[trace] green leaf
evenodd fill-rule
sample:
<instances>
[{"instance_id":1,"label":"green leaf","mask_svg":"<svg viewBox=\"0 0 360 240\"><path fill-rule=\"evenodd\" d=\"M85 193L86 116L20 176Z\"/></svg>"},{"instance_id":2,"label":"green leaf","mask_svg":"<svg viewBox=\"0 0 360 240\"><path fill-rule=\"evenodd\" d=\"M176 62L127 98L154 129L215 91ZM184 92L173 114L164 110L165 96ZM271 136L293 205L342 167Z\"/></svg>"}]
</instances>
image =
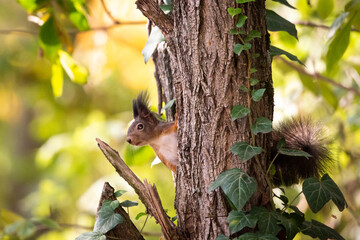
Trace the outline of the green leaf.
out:
<instances>
[{"instance_id":1,"label":"green leaf","mask_svg":"<svg viewBox=\"0 0 360 240\"><path fill-rule=\"evenodd\" d=\"M234 53L238 55L242 54L241 53L244 49L244 45L240 44L235 44L233 50Z\"/></svg>"},{"instance_id":2,"label":"green leaf","mask_svg":"<svg viewBox=\"0 0 360 240\"><path fill-rule=\"evenodd\" d=\"M20 219L14 223L6 226L4 230L5 235L6 234L10 234L11 235L16 234L20 239L24 239L28 238L33 235L36 231L36 227L32 221L25 219Z\"/></svg>"},{"instance_id":3,"label":"green leaf","mask_svg":"<svg viewBox=\"0 0 360 240\"><path fill-rule=\"evenodd\" d=\"M58 52L61 48L61 43L57 29L55 24L54 17L50 16L45 23L41 26L39 31L40 45L44 51L45 56L51 61L53 62L58 56Z\"/></svg>"},{"instance_id":4,"label":"green leaf","mask_svg":"<svg viewBox=\"0 0 360 240\"><path fill-rule=\"evenodd\" d=\"M259 233L276 235L281 229L281 228L278 224L277 218L278 218L279 213L273 211L269 211L263 207L255 207L250 211L250 216L254 217L254 218L258 219L258 223Z\"/></svg>"},{"instance_id":5,"label":"green leaf","mask_svg":"<svg viewBox=\"0 0 360 240\"><path fill-rule=\"evenodd\" d=\"M258 84L259 80L257 79L251 78L249 79L251 87L252 86L256 86L254 85Z\"/></svg>"},{"instance_id":6,"label":"green leaf","mask_svg":"<svg viewBox=\"0 0 360 240\"><path fill-rule=\"evenodd\" d=\"M283 55L284 55L289 59L293 61L296 61L302 65L304 65L295 55L291 54L288 52L276 47L271 45L270 48L270 54L271 60L274 56Z\"/></svg>"},{"instance_id":7,"label":"green leaf","mask_svg":"<svg viewBox=\"0 0 360 240\"><path fill-rule=\"evenodd\" d=\"M162 4L160 7L162 11L166 14L167 14L173 11L173 4Z\"/></svg>"},{"instance_id":8,"label":"green leaf","mask_svg":"<svg viewBox=\"0 0 360 240\"><path fill-rule=\"evenodd\" d=\"M255 30L251 30L248 36L243 39L245 40L243 41L248 42L255 38L261 38L261 36L260 32L259 32Z\"/></svg>"},{"instance_id":9,"label":"green leaf","mask_svg":"<svg viewBox=\"0 0 360 240\"><path fill-rule=\"evenodd\" d=\"M283 225L286 231L286 239L289 240L293 239L295 236L299 231L299 229L296 220L291 218L287 218L284 216L279 214L275 217L278 219L278 224L279 224Z\"/></svg>"},{"instance_id":10,"label":"green leaf","mask_svg":"<svg viewBox=\"0 0 360 240\"><path fill-rule=\"evenodd\" d=\"M253 2L256 0L236 0L236 3L240 3L240 4L249 2Z\"/></svg>"},{"instance_id":11,"label":"green leaf","mask_svg":"<svg viewBox=\"0 0 360 240\"><path fill-rule=\"evenodd\" d=\"M244 30L230 29L230 34L233 35L241 34L245 34L245 31Z\"/></svg>"},{"instance_id":12,"label":"green leaf","mask_svg":"<svg viewBox=\"0 0 360 240\"><path fill-rule=\"evenodd\" d=\"M114 211L118 206L119 208L120 202L118 200L115 200L110 202L110 206Z\"/></svg>"},{"instance_id":13,"label":"green leaf","mask_svg":"<svg viewBox=\"0 0 360 240\"><path fill-rule=\"evenodd\" d=\"M49 218L43 218L39 219L36 219L36 221L44 225L50 229L60 230L61 228L59 224L55 221Z\"/></svg>"},{"instance_id":14,"label":"green leaf","mask_svg":"<svg viewBox=\"0 0 360 240\"><path fill-rule=\"evenodd\" d=\"M297 39L298 39L297 35L297 31L294 24L293 24L276 13L274 11L270 10L266 10L266 19L267 27L269 31L285 31L289 33L289 34Z\"/></svg>"},{"instance_id":15,"label":"green leaf","mask_svg":"<svg viewBox=\"0 0 360 240\"><path fill-rule=\"evenodd\" d=\"M332 12L334 7L334 0L319 0L316 8L317 12L322 19L326 19Z\"/></svg>"},{"instance_id":16,"label":"green leaf","mask_svg":"<svg viewBox=\"0 0 360 240\"><path fill-rule=\"evenodd\" d=\"M62 95L63 89L63 70L61 66L59 61L54 62L51 67L52 72L51 77L51 82L53 93L55 97L59 97Z\"/></svg>"},{"instance_id":17,"label":"green leaf","mask_svg":"<svg viewBox=\"0 0 360 240\"><path fill-rule=\"evenodd\" d=\"M251 95L251 96L253 100L253 101L257 102L260 101L266 89L264 88L260 89L256 89L252 90Z\"/></svg>"},{"instance_id":18,"label":"green leaf","mask_svg":"<svg viewBox=\"0 0 360 240\"><path fill-rule=\"evenodd\" d=\"M232 120L233 121L239 118L242 118L248 115L248 114L252 111L244 106L236 105L235 105L232 110L231 116Z\"/></svg>"},{"instance_id":19,"label":"green leaf","mask_svg":"<svg viewBox=\"0 0 360 240\"><path fill-rule=\"evenodd\" d=\"M250 91L249 90L246 86L242 85L241 85L239 89L244 92L246 93Z\"/></svg>"},{"instance_id":20,"label":"green leaf","mask_svg":"<svg viewBox=\"0 0 360 240\"><path fill-rule=\"evenodd\" d=\"M119 224L123 223L123 217L119 214L114 212L114 210L111 205L112 201L104 201L98 213L98 217L97 218L94 226L94 230L95 232L99 232L103 234L105 234Z\"/></svg>"},{"instance_id":21,"label":"green leaf","mask_svg":"<svg viewBox=\"0 0 360 240\"><path fill-rule=\"evenodd\" d=\"M177 220L178 218L178 216L176 214L175 216L171 218L172 223L173 222Z\"/></svg>"},{"instance_id":22,"label":"green leaf","mask_svg":"<svg viewBox=\"0 0 360 240\"><path fill-rule=\"evenodd\" d=\"M281 3L282 4L293 9L297 9L291 5L286 1L288 0L272 0L275 2Z\"/></svg>"},{"instance_id":23,"label":"green leaf","mask_svg":"<svg viewBox=\"0 0 360 240\"><path fill-rule=\"evenodd\" d=\"M150 58L155 50L159 42L165 41L165 39L162 33L158 27L156 26L152 28L150 35L146 44L141 53L144 57L144 60L146 64Z\"/></svg>"},{"instance_id":24,"label":"green leaf","mask_svg":"<svg viewBox=\"0 0 360 240\"><path fill-rule=\"evenodd\" d=\"M144 216L148 215L144 212L141 212L137 214L135 218L137 220L143 216Z\"/></svg>"},{"instance_id":25,"label":"green leaf","mask_svg":"<svg viewBox=\"0 0 360 240\"><path fill-rule=\"evenodd\" d=\"M24 10L26 10L31 13L38 9L42 7L49 2L51 2L48 0L17 0L20 5L26 9Z\"/></svg>"},{"instance_id":26,"label":"green leaf","mask_svg":"<svg viewBox=\"0 0 360 240\"><path fill-rule=\"evenodd\" d=\"M305 221L301 227L301 232L306 235L308 235L314 238L318 238L321 240L333 239L340 240L345 240L344 238L333 229L317 221L312 219L311 222L309 222Z\"/></svg>"},{"instance_id":27,"label":"green leaf","mask_svg":"<svg viewBox=\"0 0 360 240\"><path fill-rule=\"evenodd\" d=\"M253 68L251 68L250 71L251 75L252 73L256 73L257 71L257 69Z\"/></svg>"},{"instance_id":28,"label":"green leaf","mask_svg":"<svg viewBox=\"0 0 360 240\"><path fill-rule=\"evenodd\" d=\"M252 45L249 43L245 43L243 49L244 50L249 50L250 49Z\"/></svg>"},{"instance_id":29,"label":"green leaf","mask_svg":"<svg viewBox=\"0 0 360 240\"><path fill-rule=\"evenodd\" d=\"M233 154L235 154L244 162L250 159L256 155L261 153L263 148L259 147L252 146L245 142L237 142L239 143L235 143L230 149Z\"/></svg>"},{"instance_id":30,"label":"green leaf","mask_svg":"<svg viewBox=\"0 0 360 240\"><path fill-rule=\"evenodd\" d=\"M279 153L284 155L291 156L295 156L306 157L308 159L309 157L313 157L311 155L304 151L300 150L285 148L281 148L280 150L279 148Z\"/></svg>"},{"instance_id":31,"label":"green leaf","mask_svg":"<svg viewBox=\"0 0 360 240\"><path fill-rule=\"evenodd\" d=\"M347 48L349 43L351 27L351 23L352 21L351 20L347 22L343 28L343 29L337 31L334 37L329 46L328 51L326 55L326 62L327 70L330 71L341 58L345 52Z\"/></svg>"},{"instance_id":32,"label":"green leaf","mask_svg":"<svg viewBox=\"0 0 360 240\"><path fill-rule=\"evenodd\" d=\"M176 100L177 99L173 99L171 100L167 103L166 104L161 110L161 114L165 109L170 109L174 104Z\"/></svg>"},{"instance_id":33,"label":"green leaf","mask_svg":"<svg viewBox=\"0 0 360 240\"><path fill-rule=\"evenodd\" d=\"M285 148L286 143L285 138L281 138L277 144L277 150L279 150L283 148L284 146Z\"/></svg>"},{"instance_id":34,"label":"green leaf","mask_svg":"<svg viewBox=\"0 0 360 240\"><path fill-rule=\"evenodd\" d=\"M241 210L256 190L257 186L257 183L255 179L249 176L240 169L234 168L221 173L217 178L211 185L208 192L212 191L218 187L221 187L224 192L238 210Z\"/></svg>"},{"instance_id":35,"label":"green leaf","mask_svg":"<svg viewBox=\"0 0 360 240\"><path fill-rule=\"evenodd\" d=\"M260 118L257 118L255 123L251 128L251 132L255 135L257 135L259 133L268 133L272 131L272 121L267 118L263 117L258 117Z\"/></svg>"},{"instance_id":36,"label":"green leaf","mask_svg":"<svg viewBox=\"0 0 360 240\"><path fill-rule=\"evenodd\" d=\"M134 201L126 200L122 202L119 204L123 207L130 207L137 206L138 204L138 202Z\"/></svg>"},{"instance_id":37,"label":"green leaf","mask_svg":"<svg viewBox=\"0 0 360 240\"><path fill-rule=\"evenodd\" d=\"M234 210L230 212L228 217L227 220L229 223L229 228L230 234L232 234L242 230L245 227L255 228L257 221L257 219L252 216L248 215L250 214L245 215L245 213L241 211L239 212Z\"/></svg>"},{"instance_id":38,"label":"green leaf","mask_svg":"<svg viewBox=\"0 0 360 240\"><path fill-rule=\"evenodd\" d=\"M88 72L86 68L77 63L68 53L62 50L59 51L60 62L63 68L69 77L74 83L81 84L85 84L87 81Z\"/></svg>"},{"instance_id":39,"label":"green leaf","mask_svg":"<svg viewBox=\"0 0 360 240\"><path fill-rule=\"evenodd\" d=\"M226 236L222 234L221 234L217 236L215 240L228 240L230 239Z\"/></svg>"},{"instance_id":40,"label":"green leaf","mask_svg":"<svg viewBox=\"0 0 360 240\"><path fill-rule=\"evenodd\" d=\"M339 102L339 101L336 94L333 92L328 83L318 82L318 86L317 86L320 91L321 94L327 103L328 103L335 109L337 109Z\"/></svg>"},{"instance_id":41,"label":"green leaf","mask_svg":"<svg viewBox=\"0 0 360 240\"><path fill-rule=\"evenodd\" d=\"M237 238L233 239L236 240L278 240L278 239L275 235L269 234L263 234L256 232L258 233L246 233Z\"/></svg>"},{"instance_id":42,"label":"green leaf","mask_svg":"<svg viewBox=\"0 0 360 240\"><path fill-rule=\"evenodd\" d=\"M328 174L325 174L321 179L321 181L315 178L309 178L304 181L302 188L304 194L311 210L316 213L331 199L335 204L340 211L343 211L347 207L347 203L342 193L336 183L332 180Z\"/></svg>"},{"instance_id":43,"label":"green leaf","mask_svg":"<svg viewBox=\"0 0 360 240\"><path fill-rule=\"evenodd\" d=\"M232 16L232 18L237 15L242 13L242 9L240 8L236 8L230 7L227 9L228 13Z\"/></svg>"},{"instance_id":44,"label":"green leaf","mask_svg":"<svg viewBox=\"0 0 360 240\"><path fill-rule=\"evenodd\" d=\"M284 195L280 195L278 198L284 203L282 204L286 206L287 205L289 201L287 197Z\"/></svg>"},{"instance_id":45,"label":"green leaf","mask_svg":"<svg viewBox=\"0 0 360 240\"><path fill-rule=\"evenodd\" d=\"M87 232L82 234L76 238L74 239L77 240L105 240L106 238L104 234L100 232Z\"/></svg>"},{"instance_id":46,"label":"green leaf","mask_svg":"<svg viewBox=\"0 0 360 240\"><path fill-rule=\"evenodd\" d=\"M238 18L238 23L236 25L237 28L241 28L244 24L247 18L247 16L242 14L240 14Z\"/></svg>"},{"instance_id":47,"label":"green leaf","mask_svg":"<svg viewBox=\"0 0 360 240\"><path fill-rule=\"evenodd\" d=\"M340 14L334 21L330 27L328 33L328 39L332 38L340 27L344 22L348 16L349 14L349 12L345 12L345 13Z\"/></svg>"},{"instance_id":48,"label":"green leaf","mask_svg":"<svg viewBox=\"0 0 360 240\"><path fill-rule=\"evenodd\" d=\"M114 195L116 198L120 197L121 196L127 192L126 190L119 190L115 192Z\"/></svg>"}]
</instances>

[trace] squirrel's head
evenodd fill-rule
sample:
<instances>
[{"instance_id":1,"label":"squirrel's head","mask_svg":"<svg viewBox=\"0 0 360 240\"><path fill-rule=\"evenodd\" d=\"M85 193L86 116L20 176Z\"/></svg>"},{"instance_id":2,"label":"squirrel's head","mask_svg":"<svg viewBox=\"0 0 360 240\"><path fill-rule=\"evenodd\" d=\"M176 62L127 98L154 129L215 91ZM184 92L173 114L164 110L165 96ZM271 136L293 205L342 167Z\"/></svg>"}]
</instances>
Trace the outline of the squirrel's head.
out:
<instances>
[{"instance_id":1,"label":"squirrel's head","mask_svg":"<svg viewBox=\"0 0 360 240\"><path fill-rule=\"evenodd\" d=\"M156 137L155 129L159 122L159 121L154 114L156 113L151 112L148 106L149 97L147 92L141 92L136 99L133 100L133 114L134 120L128 130L126 141L132 145L141 146L148 144L150 140Z\"/></svg>"}]
</instances>

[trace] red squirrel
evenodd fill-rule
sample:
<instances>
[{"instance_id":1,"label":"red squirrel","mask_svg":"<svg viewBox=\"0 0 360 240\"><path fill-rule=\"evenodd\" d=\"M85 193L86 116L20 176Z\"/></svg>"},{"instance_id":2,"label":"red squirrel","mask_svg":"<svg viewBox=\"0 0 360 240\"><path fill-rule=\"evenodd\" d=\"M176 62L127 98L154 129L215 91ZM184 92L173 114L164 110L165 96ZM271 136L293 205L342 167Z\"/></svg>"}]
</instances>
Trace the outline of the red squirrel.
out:
<instances>
[{"instance_id":1,"label":"red squirrel","mask_svg":"<svg viewBox=\"0 0 360 240\"><path fill-rule=\"evenodd\" d=\"M292 118L281 123L272 131L273 146L271 150L271 158L268 163L269 164L278 153L277 144L283 137L286 142L285 147L293 149L302 150L310 154L312 157L291 156L279 154L274 161L276 172L273 178L274 184L277 186L282 184L287 185L295 184L309 177L318 177L324 173L332 159L325 140L322 129L317 125L312 123L309 118ZM133 112L134 120L128 130L126 141L132 145L141 146L149 144L152 147L159 158L165 165L175 173L178 162L177 153L177 122L165 122L155 113L149 110L148 102L149 98L147 92L141 92L133 102Z\"/></svg>"}]
</instances>

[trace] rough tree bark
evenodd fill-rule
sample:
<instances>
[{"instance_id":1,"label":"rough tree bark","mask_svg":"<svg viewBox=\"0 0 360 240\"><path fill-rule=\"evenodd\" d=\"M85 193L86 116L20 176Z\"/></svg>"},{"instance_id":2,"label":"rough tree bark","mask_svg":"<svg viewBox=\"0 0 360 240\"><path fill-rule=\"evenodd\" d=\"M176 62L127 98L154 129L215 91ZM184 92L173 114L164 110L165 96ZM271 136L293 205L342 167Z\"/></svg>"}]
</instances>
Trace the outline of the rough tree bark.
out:
<instances>
[{"instance_id":1,"label":"rough tree bark","mask_svg":"<svg viewBox=\"0 0 360 240\"><path fill-rule=\"evenodd\" d=\"M169 96L175 92L178 125L178 147L179 165L177 169L176 186L176 206L178 217L178 225L180 229L187 233L190 239L215 239L219 233L229 234L226 218L230 210L220 190L208 193L207 189L220 173L225 170L237 167L242 169L250 175L256 177L258 184L258 190L247 207L265 205L269 202L269 190L258 166L252 161L242 164L239 159L230 152L230 147L236 142L241 141L250 142L251 135L247 118L240 119L235 121L231 121L231 110L234 105L248 105L247 94L240 91L239 86L247 84L248 59L244 52L238 57L233 51L233 46L240 41L234 36L229 34L229 30L235 27L236 21L227 12L227 8L235 6L235 1L231 0L185 1L173 0L173 11L171 15L165 15L159 14L157 2L153 0L138 0L136 4L143 14L162 30L167 42L166 49L159 51L155 58L155 62L158 76L167 76L170 72L170 78L161 81L171 81L171 85L162 83L164 95ZM259 115L272 119L273 109L273 93L271 73L271 62L269 54L269 37L266 29L264 0L257 1L239 5L248 18L244 26L245 31L256 30L261 33L261 37L251 41L252 47L249 51L251 55L259 54L259 58L250 58L252 62L251 66L259 70L251 76L260 80L260 85L256 88L267 88L264 96L260 102L250 104L254 121ZM268 134L256 137L256 145L265 149L259 158L264 170L268 156L272 137ZM171 67L163 67L167 64L165 56L169 56ZM171 100L166 96L165 101Z\"/></svg>"}]
</instances>

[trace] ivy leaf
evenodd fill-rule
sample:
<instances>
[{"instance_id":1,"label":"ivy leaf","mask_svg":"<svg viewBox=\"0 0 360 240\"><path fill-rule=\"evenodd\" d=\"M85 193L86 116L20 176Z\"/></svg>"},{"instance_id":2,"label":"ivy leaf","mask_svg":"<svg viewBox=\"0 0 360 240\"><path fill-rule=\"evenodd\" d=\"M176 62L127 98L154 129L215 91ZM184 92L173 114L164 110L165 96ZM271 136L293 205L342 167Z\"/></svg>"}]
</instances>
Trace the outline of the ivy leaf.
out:
<instances>
[{"instance_id":1,"label":"ivy leaf","mask_svg":"<svg viewBox=\"0 0 360 240\"><path fill-rule=\"evenodd\" d=\"M251 110L244 106L236 105L235 105L232 110L231 116L232 120L233 121L239 118L242 118L248 115L251 111Z\"/></svg>"},{"instance_id":2,"label":"ivy leaf","mask_svg":"<svg viewBox=\"0 0 360 240\"><path fill-rule=\"evenodd\" d=\"M241 34L245 34L245 31L244 30L230 29L230 34L233 35Z\"/></svg>"},{"instance_id":3,"label":"ivy leaf","mask_svg":"<svg viewBox=\"0 0 360 240\"><path fill-rule=\"evenodd\" d=\"M345 240L344 238L333 229L317 221L312 219L311 222L306 221L302 224L301 228L301 232L306 235L308 235L314 238L318 238L321 240L333 239L340 240Z\"/></svg>"},{"instance_id":4,"label":"ivy leaf","mask_svg":"<svg viewBox=\"0 0 360 240\"><path fill-rule=\"evenodd\" d=\"M257 102L260 101L266 89L265 88L261 88L263 89L252 90L251 94L253 101Z\"/></svg>"},{"instance_id":5,"label":"ivy leaf","mask_svg":"<svg viewBox=\"0 0 360 240\"><path fill-rule=\"evenodd\" d=\"M284 155L291 156L295 156L306 157L307 159L312 156L306 152L305 152L301 150L292 149L286 148L280 148L279 151L279 153Z\"/></svg>"},{"instance_id":6,"label":"ivy leaf","mask_svg":"<svg viewBox=\"0 0 360 240\"><path fill-rule=\"evenodd\" d=\"M249 90L246 86L242 85L241 85L239 89L244 92L246 93L250 91Z\"/></svg>"},{"instance_id":7,"label":"ivy leaf","mask_svg":"<svg viewBox=\"0 0 360 240\"><path fill-rule=\"evenodd\" d=\"M256 30L251 30L248 36L243 39L245 40L243 41L248 42L255 38L261 38L261 36L260 32L259 32Z\"/></svg>"},{"instance_id":8,"label":"ivy leaf","mask_svg":"<svg viewBox=\"0 0 360 240\"><path fill-rule=\"evenodd\" d=\"M261 153L263 148L259 147L252 146L245 142L238 142L233 145L230 150L231 150L232 153L237 155L242 161L243 162L245 162L250 159L256 155Z\"/></svg>"},{"instance_id":9,"label":"ivy leaf","mask_svg":"<svg viewBox=\"0 0 360 240\"><path fill-rule=\"evenodd\" d=\"M242 14L240 14L238 18L238 23L236 25L237 28L241 28L244 24L247 18L247 16Z\"/></svg>"},{"instance_id":10,"label":"ivy leaf","mask_svg":"<svg viewBox=\"0 0 360 240\"><path fill-rule=\"evenodd\" d=\"M272 131L272 121L267 118L263 117L258 117L260 118L257 118L255 123L251 128L251 132L255 135L257 135L259 133L268 133Z\"/></svg>"},{"instance_id":11,"label":"ivy leaf","mask_svg":"<svg viewBox=\"0 0 360 240\"><path fill-rule=\"evenodd\" d=\"M241 211L239 212L234 210L230 212L228 218L227 216L227 220L229 223L229 228L230 234L232 234L242 230L245 227L255 228L257 221L257 219L250 215L249 214L245 215L245 213Z\"/></svg>"},{"instance_id":12,"label":"ivy leaf","mask_svg":"<svg viewBox=\"0 0 360 240\"><path fill-rule=\"evenodd\" d=\"M232 16L232 18L237 15L242 13L242 9L240 8L236 8L230 7L227 9L228 13Z\"/></svg>"},{"instance_id":13,"label":"ivy leaf","mask_svg":"<svg viewBox=\"0 0 360 240\"><path fill-rule=\"evenodd\" d=\"M21 6L25 8L25 10L26 10L31 13L38 9L42 7L47 3L51 1L47 0L18 0L18 2Z\"/></svg>"},{"instance_id":14,"label":"ivy leaf","mask_svg":"<svg viewBox=\"0 0 360 240\"><path fill-rule=\"evenodd\" d=\"M167 103L165 105L161 110L161 114L164 110L169 109L174 105L174 104L176 100L177 99L173 99L171 100Z\"/></svg>"},{"instance_id":15,"label":"ivy leaf","mask_svg":"<svg viewBox=\"0 0 360 240\"><path fill-rule=\"evenodd\" d=\"M331 199L335 204L340 211L343 211L347 207L347 203L342 193L336 183L332 180L328 174L325 174L321 179L321 181L315 178L309 178L304 181L302 188L307 201L312 211L316 213Z\"/></svg>"},{"instance_id":16,"label":"ivy leaf","mask_svg":"<svg viewBox=\"0 0 360 240\"><path fill-rule=\"evenodd\" d=\"M223 234L221 234L217 236L215 240L229 240L229 238Z\"/></svg>"},{"instance_id":17,"label":"ivy leaf","mask_svg":"<svg viewBox=\"0 0 360 240\"><path fill-rule=\"evenodd\" d=\"M58 60L53 63L51 67L52 72L51 77L51 84L54 96L56 97L60 97L62 95L63 89L63 70L59 61Z\"/></svg>"},{"instance_id":18,"label":"ivy leaf","mask_svg":"<svg viewBox=\"0 0 360 240\"><path fill-rule=\"evenodd\" d=\"M277 218L278 218L279 213L273 211L269 211L263 207L255 207L250 211L250 216L254 217L254 218L258 219L258 223L259 233L266 234L271 234L276 236L276 235L281 229L281 228L278 224Z\"/></svg>"},{"instance_id":19,"label":"ivy leaf","mask_svg":"<svg viewBox=\"0 0 360 240\"><path fill-rule=\"evenodd\" d=\"M272 0L275 2L281 3L282 4L293 9L297 9L291 5L286 1L288 0Z\"/></svg>"},{"instance_id":20,"label":"ivy leaf","mask_svg":"<svg viewBox=\"0 0 360 240\"><path fill-rule=\"evenodd\" d=\"M116 198L120 197L121 196L127 192L126 190L119 190L115 192L114 195Z\"/></svg>"},{"instance_id":21,"label":"ivy leaf","mask_svg":"<svg viewBox=\"0 0 360 240\"><path fill-rule=\"evenodd\" d=\"M144 212L141 212L137 214L135 218L137 220L143 216L144 216L148 215Z\"/></svg>"},{"instance_id":22,"label":"ivy leaf","mask_svg":"<svg viewBox=\"0 0 360 240\"><path fill-rule=\"evenodd\" d=\"M69 1L70 8L70 12L68 15L68 16L71 21L79 30L84 31L89 30L90 28L87 19L85 15L86 11L84 6L82 5L80 1Z\"/></svg>"},{"instance_id":23,"label":"ivy leaf","mask_svg":"<svg viewBox=\"0 0 360 240\"><path fill-rule=\"evenodd\" d=\"M255 86L259 81L258 79L251 78L249 79L250 83L251 86Z\"/></svg>"},{"instance_id":24,"label":"ivy leaf","mask_svg":"<svg viewBox=\"0 0 360 240\"><path fill-rule=\"evenodd\" d=\"M146 44L141 53L144 57L144 60L146 64L150 58L155 50L159 42L165 41L165 39L162 33L158 27L156 26L152 28L150 35Z\"/></svg>"},{"instance_id":25,"label":"ivy leaf","mask_svg":"<svg viewBox=\"0 0 360 240\"><path fill-rule=\"evenodd\" d=\"M249 2L253 2L256 0L236 0L236 3L240 3L240 4Z\"/></svg>"},{"instance_id":26,"label":"ivy leaf","mask_svg":"<svg viewBox=\"0 0 360 240\"><path fill-rule=\"evenodd\" d=\"M123 207L130 207L137 206L138 204L138 202L134 201L126 200L122 202L119 204Z\"/></svg>"},{"instance_id":27,"label":"ivy leaf","mask_svg":"<svg viewBox=\"0 0 360 240\"><path fill-rule=\"evenodd\" d=\"M277 144L277 150L279 150L283 148L286 144L285 138L281 138Z\"/></svg>"},{"instance_id":28,"label":"ivy leaf","mask_svg":"<svg viewBox=\"0 0 360 240\"><path fill-rule=\"evenodd\" d=\"M76 238L74 239L77 240L106 240L106 236L102 233L100 232L87 232L82 234Z\"/></svg>"},{"instance_id":29,"label":"ivy leaf","mask_svg":"<svg viewBox=\"0 0 360 240\"><path fill-rule=\"evenodd\" d=\"M249 176L240 169L234 168L221 173L217 178L211 185L208 192L212 191L220 186L226 195L237 209L240 210L243 208L246 203L255 192L257 187L257 183L255 179Z\"/></svg>"},{"instance_id":30,"label":"ivy leaf","mask_svg":"<svg viewBox=\"0 0 360 240\"><path fill-rule=\"evenodd\" d=\"M263 234L256 232L258 233L246 233L237 238L233 239L236 240L278 240L278 239L275 235L269 234Z\"/></svg>"},{"instance_id":31,"label":"ivy leaf","mask_svg":"<svg viewBox=\"0 0 360 240\"><path fill-rule=\"evenodd\" d=\"M112 201L104 201L98 213L98 216L95 223L94 228L94 232L99 232L103 234L107 233L109 231L119 224L123 223L123 219L121 215L117 213L115 213L111 205Z\"/></svg>"},{"instance_id":32,"label":"ivy leaf","mask_svg":"<svg viewBox=\"0 0 360 240\"><path fill-rule=\"evenodd\" d=\"M298 40L297 33L297 31L294 24L285 19L273 11L271 10L266 10L266 19L267 27L269 31L285 31L289 33L290 35L294 37Z\"/></svg>"},{"instance_id":33,"label":"ivy leaf","mask_svg":"<svg viewBox=\"0 0 360 240\"><path fill-rule=\"evenodd\" d=\"M235 44L233 50L234 53L238 55L242 54L241 53L244 49L244 45L240 44Z\"/></svg>"},{"instance_id":34,"label":"ivy leaf","mask_svg":"<svg viewBox=\"0 0 360 240\"><path fill-rule=\"evenodd\" d=\"M296 56L288 52L276 47L271 45L270 48L270 54L271 60L274 56L283 55L284 55L289 59L293 61L296 61L302 65L304 65Z\"/></svg>"},{"instance_id":35,"label":"ivy leaf","mask_svg":"<svg viewBox=\"0 0 360 240\"><path fill-rule=\"evenodd\" d=\"M326 62L327 70L330 71L341 58L345 52L349 44L350 35L352 23L352 19L348 21L342 29L337 31L334 38L331 42L329 46L328 51L326 55Z\"/></svg>"},{"instance_id":36,"label":"ivy leaf","mask_svg":"<svg viewBox=\"0 0 360 240\"><path fill-rule=\"evenodd\" d=\"M286 239L289 240L293 239L295 236L299 231L298 225L295 219L291 218L288 218L283 215L277 214L276 217L278 220L278 224L283 225L286 231ZM288 216L290 216L289 214Z\"/></svg>"},{"instance_id":37,"label":"ivy leaf","mask_svg":"<svg viewBox=\"0 0 360 240\"><path fill-rule=\"evenodd\" d=\"M173 4L162 4L160 7L162 11L166 14L167 14L173 11Z\"/></svg>"},{"instance_id":38,"label":"ivy leaf","mask_svg":"<svg viewBox=\"0 0 360 240\"><path fill-rule=\"evenodd\" d=\"M32 221L25 219L20 219L14 223L6 226L4 230L5 235L6 234L11 234L9 235L15 234L21 239L26 239L32 236L36 231L36 227Z\"/></svg>"}]
</instances>

